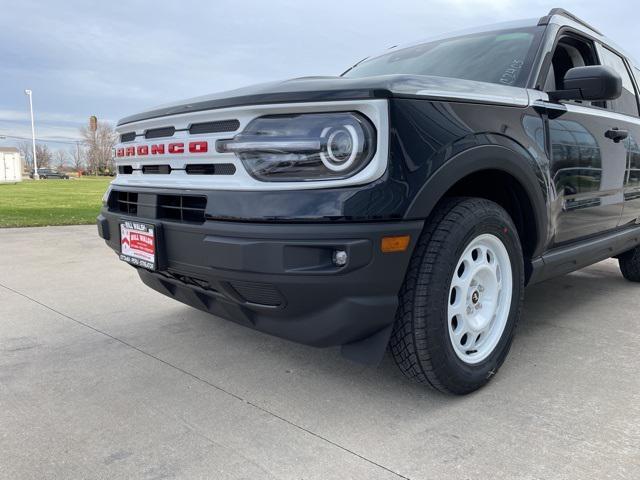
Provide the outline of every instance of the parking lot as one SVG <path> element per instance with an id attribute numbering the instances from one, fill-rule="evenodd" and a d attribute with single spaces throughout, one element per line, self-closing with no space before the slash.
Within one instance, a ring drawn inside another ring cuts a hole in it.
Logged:
<path id="1" fill-rule="evenodd" d="M 528 289 L 523 318 L 509 358 L 493 382 L 479 392 L 463 398 L 446 396 L 405 381 L 388 356 L 379 368 L 364 367 L 344 360 L 337 349 L 319 350 L 273 338 L 178 304 L 143 286 L 132 268 L 119 261 L 97 236 L 94 226 L 0 229 L 0 477 L 8 479 L 77 478 L 352 479 L 569 479 L 638 478 L 640 455 L 640 286 L 623 281 L 614 259 Z"/>

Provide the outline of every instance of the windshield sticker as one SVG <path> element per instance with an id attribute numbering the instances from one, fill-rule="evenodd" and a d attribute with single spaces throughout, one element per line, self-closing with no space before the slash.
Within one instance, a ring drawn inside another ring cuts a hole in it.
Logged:
<path id="1" fill-rule="evenodd" d="M 500 83 L 511 86 L 515 83 L 522 68 L 524 64 L 523 60 L 514 59 L 506 70 L 505 70 L 500 79 Z"/>

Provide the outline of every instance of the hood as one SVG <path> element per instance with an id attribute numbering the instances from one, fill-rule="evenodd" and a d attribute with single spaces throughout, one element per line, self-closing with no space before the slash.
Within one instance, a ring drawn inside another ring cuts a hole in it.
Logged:
<path id="1" fill-rule="evenodd" d="M 283 81 L 264 83 L 210 95 L 192 98 L 157 107 L 148 111 L 121 119 L 117 124 L 121 125 L 153 118 L 199 111 L 250 105 L 261 105 L 273 103 L 287 103 L 353 100 L 377 98 L 403 97 L 463 101 L 516 106 L 521 107 L 527 106 L 529 101 L 526 89 L 490 83 L 444 77 L 411 75 L 384 75 L 362 78 L 334 77 L 305 77 Z"/>

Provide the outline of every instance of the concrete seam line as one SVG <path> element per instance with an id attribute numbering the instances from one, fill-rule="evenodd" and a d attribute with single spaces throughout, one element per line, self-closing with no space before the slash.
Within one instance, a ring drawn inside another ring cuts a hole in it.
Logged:
<path id="1" fill-rule="evenodd" d="M 61 316 L 95 332 L 108 337 L 140 353 L 182 373 L 200 382 L 213 388 L 273 417 L 291 426 L 325 442 L 350 454 L 377 467 L 405 480 L 411 480 L 410 478 L 401 474 L 362 455 L 324 437 L 277 414 L 217 385 L 210 382 L 167 361 L 162 359 L 104 331 L 90 325 L 80 320 L 76 319 L 45 304 L 25 294 L 5 285 L 0 282 L 0 287 L 29 300 Z"/>

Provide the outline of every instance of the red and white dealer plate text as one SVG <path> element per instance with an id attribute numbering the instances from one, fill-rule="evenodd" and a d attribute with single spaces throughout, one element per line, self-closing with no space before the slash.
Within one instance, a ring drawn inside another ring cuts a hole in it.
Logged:
<path id="1" fill-rule="evenodd" d="M 126 221 L 120 224 L 120 238 L 121 248 L 120 259 L 134 265 L 152 270 L 155 269 L 156 261 L 155 226 L 143 223 Z"/>

